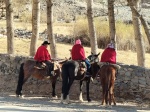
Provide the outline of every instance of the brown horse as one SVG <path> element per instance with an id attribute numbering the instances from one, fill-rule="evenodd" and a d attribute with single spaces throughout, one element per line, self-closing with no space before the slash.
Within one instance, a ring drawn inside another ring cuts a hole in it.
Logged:
<path id="1" fill-rule="evenodd" d="M 22 96 L 22 88 L 23 84 L 27 81 L 30 76 L 35 77 L 37 79 L 42 80 L 46 80 L 50 79 L 52 84 L 52 97 L 56 97 L 55 88 L 56 82 L 58 77 L 60 77 L 61 73 L 60 67 L 62 64 L 66 62 L 67 61 L 62 61 L 58 63 L 59 66 L 53 67 L 55 68 L 54 71 L 50 68 L 55 65 L 53 64 L 55 63 L 51 63 L 51 65 L 49 62 L 49 65 L 42 69 L 39 69 L 35 68 L 36 64 L 36 61 L 32 60 L 29 60 L 25 61 L 25 62 L 21 64 L 20 69 L 18 82 L 16 91 L 16 95 L 17 97 Z M 52 72 L 53 72 L 53 76 L 50 76 Z"/>
<path id="2" fill-rule="evenodd" d="M 108 63 L 109 64 L 106 64 L 102 65 L 102 66 L 99 71 L 97 75 L 97 77 L 99 77 L 102 87 L 102 95 L 103 93 L 102 100 L 102 105 L 106 104 L 107 106 L 109 100 L 109 104 L 110 106 L 113 100 L 114 105 L 116 105 L 116 102 L 114 96 L 114 85 L 116 77 L 116 67 Z"/>

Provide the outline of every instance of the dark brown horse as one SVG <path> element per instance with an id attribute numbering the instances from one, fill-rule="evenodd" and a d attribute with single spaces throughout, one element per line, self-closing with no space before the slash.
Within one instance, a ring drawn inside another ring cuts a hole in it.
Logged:
<path id="1" fill-rule="evenodd" d="M 102 87 L 102 96 L 103 94 L 102 99 L 102 105 L 108 104 L 108 100 L 109 102 L 109 106 L 110 104 L 111 106 L 112 100 L 115 106 L 116 104 L 114 96 L 114 85 L 116 77 L 116 68 L 115 66 L 108 63 L 103 65 L 102 66 L 99 71 L 97 75 L 97 77 L 99 77 Z"/>
<path id="2" fill-rule="evenodd" d="M 51 67 L 55 65 L 52 63 L 48 66 L 44 67 L 46 68 L 40 69 L 35 68 L 36 64 L 36 61 L 32 60 L 28 60 L 26 61 L 25 62 L 21 64 L 20 69 L 18 82 L 16 92 L 16 96 L 22 96 L 22 88 L 23 84 L 27 81 L 30 76 L 37 78 L 35 79 L 44 80 L 49 80 L 50 78 L 52 85 L 52 97 L 56 97 L 55 88 L 56 82 L 58 77 L 60 77 L 61 73 L 60 66 L 65 62 L 67 61 L 62 61 L 57 64 L 57 65 L 61 65 L 59 66 L 53 67 L 55 68 L 54 71 L 50 68 Z M 51 75 L 50 77 L 50 75 L 52 71 L 54 72 L 52 77 Z"/>
<path id="3" fill-rule="evenodd" d="M 91 77 L 85 77 L 85 75 L 86 71 L 83 70 L 81 65 L 76 61 L 71 60 L 63 64 L 62 69 L 62 90 L 61 101 L 64 102 L 64 101 L 68 103 L 69 103 L 69 92 L 72 85 L 75 79 L 76 80 L 80 80 L 80 93 L 79 100 L 82 101 L 83 101 L 82 94 L 83 81 L 86 81 L 86 93 L 88 102 L 92 101 L 91 100 L 89 94 L 89 86 Z M 91 64 L 90 70 L 90 74 L 91 74 L 93 78 L 95 78 L 97 73 L 99 69 L 99 65 L 97 64 L 99 61 L 99 57 L 98 57 L 100 53 L 95 55 L 93 54 L 88 57 Z"/>

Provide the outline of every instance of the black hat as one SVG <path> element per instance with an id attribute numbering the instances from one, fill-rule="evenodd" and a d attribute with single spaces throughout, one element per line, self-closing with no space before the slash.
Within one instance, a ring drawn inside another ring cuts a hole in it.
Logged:
<path id="1" fill-rule="evenodd" d="M 47 41 L 45 41 L 41 44 L 44 45 L 48 44 L 47 45 L 51 44 Z"/>

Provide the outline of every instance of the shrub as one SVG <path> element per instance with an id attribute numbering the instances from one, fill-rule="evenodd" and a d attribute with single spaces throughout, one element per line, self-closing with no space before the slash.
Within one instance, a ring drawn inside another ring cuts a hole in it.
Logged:
<path id="1" fill-rule="evenodd" d="M 116 37 L 118 46 L 117 46 L 119 50 L 130 50 L 135 51 L 136 49 L 135 41 L 134 36 L 134 34 L 133 25 L 131 24 L 128 25 L 122 22 L 117 21 L 116 24 Z M 110 41 L 109 34 L 109 22 L 106 20 L 99 18 L 95 18 L 94 21 L 96 34 L 98 41 L 98 47 L 101 48 L 105 48 L 105 47 L 108 43 Z M 80 38 L 87 38 L 87 39 L 83 39 L 83 41 L 86 40 L 86 42 L 82 42 L 87 44 L 85 45 L 90 45 L 88 31 L 88 23 L 86 18 L 79 18 L 76 23 L 75 25 L 75 29 L 74 33 L 75 37 Z M 148 42 L 144 32 L 143 31 L 143 35 L 145 43 L 145 47 L 148 52 L 149 50 L 148 46 Z M 87 41 L 88 40 L 88 43 Z"/>

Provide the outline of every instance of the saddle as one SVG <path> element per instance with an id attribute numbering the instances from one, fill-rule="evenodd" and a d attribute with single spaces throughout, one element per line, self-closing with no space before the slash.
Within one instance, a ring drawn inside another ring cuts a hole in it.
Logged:
<path id="1" fill-rule="evenodd" d="M 114 68 L 115 66 L 116 72 L 115 76 L 117 77 L 118 71 L 121 67 L 119 66 L 121 65 L 114 64 L 107 62 L 99 62 L 98 64 L 100 68 L 104 66 L 105 65 L 112 65 Z M 100 78 L 99 74 L 98 76 L 97 74 L 97 80 L 101 79 Z"/>
<path id="2" fill-rule="evenodd" d="M 44 69 L 46 66 L 47 65 L 43 62 L 36 62 L 36 65 L 33 67 L 40 70 L 40 69 Z"/>
<path id="3" fill-rule="evenodd" d="M 114 66 L 118 71 L 121 67 L 117 64 L 113 64 L 108 62 L 100 62 L 97 64 L 101 67 L 100 68 L 105 65 L 111 65 Z"/>
<path id="4" fill-rule="evenodd" d="M 82 60 L 76 60 L 76 63 L 77 61 L 79 65 L 78 69 L 78 73 L 75 75 L 78 76 L 78 74 L 82 75 L 86 75 L 84 74 L 87 70 L 87 68 L 85 62 Z"/>

